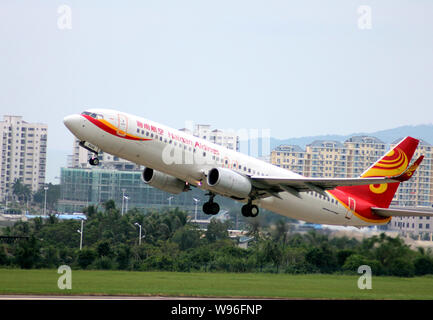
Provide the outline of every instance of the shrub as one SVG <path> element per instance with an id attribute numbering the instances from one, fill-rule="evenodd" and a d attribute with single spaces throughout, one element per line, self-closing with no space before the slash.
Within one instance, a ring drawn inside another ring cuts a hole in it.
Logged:
<path id="1" fill-rule="evenodd" d="M 414 266 L 415 270 L 414 271 L 416 275 L 420 275 L 433 274 L 433 261 L 430 257 L 426 256 L 420 256 L 416 258 L 414 262 Z"/>
<path id="2" fill-rule="evenodd" d="M 414 276 L 415 269 L 413 264 L 411 261 L 401 258 L 396 258 L 391 264 L 390 262 L 390 266 L 388 270 L 389 275 L 401 277 L 410 277 Z"/>

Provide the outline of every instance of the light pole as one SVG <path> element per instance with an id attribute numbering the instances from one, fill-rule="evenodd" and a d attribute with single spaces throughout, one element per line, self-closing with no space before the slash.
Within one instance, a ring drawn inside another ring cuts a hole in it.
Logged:
<path id="1" fill-rule="evenodd" d="M 171 207 L 171 200 L 175 197 L 172 196 L 166 199 L 169 201 L 169 207 Z"/>
<path id="2" fill-rule="evenodd" d="M 127 214 L 128 210 L 128 205 L 129 197 L 128 196 L 124 196 L 125 200 L 126 200 L 125 211 Z"/>
<path id="3" fill-rule="evenodd" d="M 83 233 L 83 221 L 85 220 L 81 219 L 81 230 L 77 230 L 78 233 L 80 233 L 80 250 L 82 250 Z"/>
<path id="4" fill-rule="evenodd" d="M 45 195 L 44 198 L 44 216 L 46 216 L 46 211 L 47 197 L 47 193 L 48 187 L 46 186 L 44 186 Z"/>
<path id="5" fill-rule="evenodd" d="M 134 225 L 139 226 L 139 245 L 141 245 L 141 240 L 142 226 L 138 223 L 134 223 Z"/>
<path id="6" fill-rule="evenodd" d="M 122 205 L 121 214 L 123 217 L 124 211 L 124 204 L 125 194 L 125 190 L 123 187 L 122 192 Z"/>
<path id="7" fill-rule="evenodd" d="M 193 199 L 195 203 L 195 221 L 197 221 L 197 205 L 200 200 L 200 199 L 193 198 Z"/>

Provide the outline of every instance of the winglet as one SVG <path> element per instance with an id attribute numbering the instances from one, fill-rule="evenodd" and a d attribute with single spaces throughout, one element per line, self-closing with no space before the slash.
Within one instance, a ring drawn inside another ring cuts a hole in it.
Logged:
<path id="1" fill-rule="evenodd" d="M 424 157 L 422 154 L 415 162 L 400 175 L 396 177 L 392 177 L 401 182 L 404 182 L 410 179 L 414 174 L 417 168 L 418 168 Z"/>

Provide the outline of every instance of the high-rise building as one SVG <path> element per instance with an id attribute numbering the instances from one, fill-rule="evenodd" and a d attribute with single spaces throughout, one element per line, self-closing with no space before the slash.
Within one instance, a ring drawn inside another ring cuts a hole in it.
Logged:
<path id="1" fill-rule="evenodd" d="M 13 194 L 13 185 L 17 179 L 21 179 L 22 183 L 30 187 L 31 191 L 34 192 L 41 188 L 45 183 L 47 146 L 47 132 L 48 128 L 46 124 L 34 123 L 30 123 L 23 120 L 21 116 L 5 115 L 0 123 L 0 200 L 4 201 L 12 198 Z"/>

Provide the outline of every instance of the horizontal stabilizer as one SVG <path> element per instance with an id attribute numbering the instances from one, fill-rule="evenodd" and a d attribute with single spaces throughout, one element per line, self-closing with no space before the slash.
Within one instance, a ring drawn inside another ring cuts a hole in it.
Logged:
<path id="1" fill-rule="evenodd" d="M 398 207 L 382 208 L 372 207 L 371 209 L 373 213 L 385 217 L 400 217 L 423 216 L 429 216 L 433 217 L 433 208 L 425 207 Z"/>

